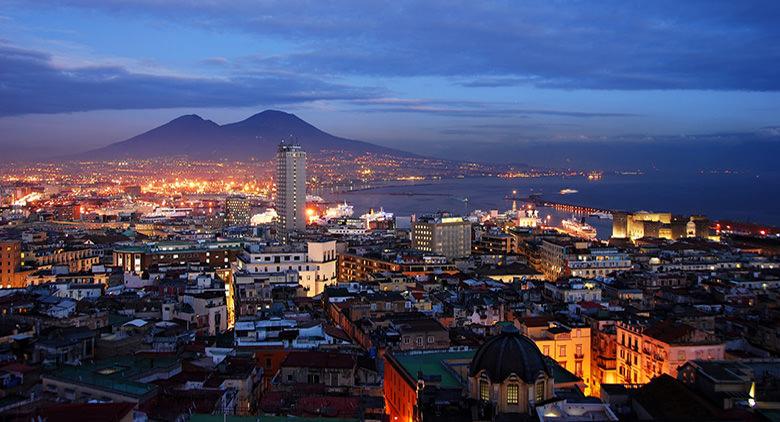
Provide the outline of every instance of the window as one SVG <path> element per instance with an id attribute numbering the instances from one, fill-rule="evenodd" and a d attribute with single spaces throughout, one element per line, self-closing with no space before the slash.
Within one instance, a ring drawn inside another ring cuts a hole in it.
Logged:
<path id="1" fill-rule="evenodd" d="M 518 384 L 509 384 L 507 387 L 507 405 L 517 405 L 519 402 L 519 388 Z"/>
<path id="2" fill-rule="evenodd" d="M 560 346 L 559 349 L 559 357 L 566 357 L 566 346 Z"/>
<path id="3" fill-rule="evenodd" d="M 416 344 L 418 345 L 422 345 L 423 343 L 423 337 L 420 336 L 416 338 Z"/>
<path id="4" fill-rule="evenodd" d="M 582 350 L 582 346 L 581 344 L 577 344 L 576 347 L 576 353 L 575 351 L 576 356 L 581 356 L 583 355 Z"/>
<path id="5" fill-rule="evenodd" d="M 479 389 L 479 395 L 481 400 L 485 401 L 489 401 L 490 399 L 489 388 L 490 388 L 488 380 L 484 378 L 482 378 L 481 380 L 480 378 Z"/>
<path id="6" fill-rule="evenodd" d="M 541 402 L 544 398 L 544 382 L 540 380 L 536 382 L 535 389 L 535 402 Z"/>
<path id="7" fill-rule="evenodd" d="M 427 338 L 427 342 L 430 344 L 434 343 L 434 337 L 432 336 L 428 336 Z"/>
<path id="8" fill-rule="evenodd" d="M 543 354 L 547 356 L 551 355 L 550 354 L 550 346 L 548 345 L 544 345 L 543 348 Z"/>

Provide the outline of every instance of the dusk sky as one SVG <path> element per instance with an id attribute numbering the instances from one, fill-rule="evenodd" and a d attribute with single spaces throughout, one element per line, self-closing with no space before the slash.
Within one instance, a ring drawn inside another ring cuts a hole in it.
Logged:
<path id="1" fill-rule="evenodd" d="M 465 1 L 385 2 L 267 1 L 101 0 L 20 2 L 0 0 L 0 146 L 19 148 L 47 145 L 51 151 L 82 150 L 127 138 L 183 114 L 195 113 L 221 124 L 239 120 L 267 108 L 286 110 L 333 134 L 431 154 L 447 155 L 447 151 L 514 146 L 524 143 L 624 139 L 652 142 L 655 137 L 775 131 L 780 122 L 780 3 L 776 1 L 527 1 L 485 2 Z"/>

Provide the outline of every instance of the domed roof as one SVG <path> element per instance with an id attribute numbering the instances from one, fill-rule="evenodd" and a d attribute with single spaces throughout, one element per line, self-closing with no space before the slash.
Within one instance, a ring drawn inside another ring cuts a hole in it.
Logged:
<path id="1" fill-rule="evenodd" d="M 500 334 L 489 339 L 478 349 L 471 362 L 469 370 L 469 376 L 474 376 L 484 370 L 493 383 L 501 383 L 513 373 L 528 383 L 535 382 L 540 372 L 550 376 L 550 371 L 545 361 L 544 356 L 534 342 L 529 338 L 521 334 L 514 325 L 506 325 Z"/>

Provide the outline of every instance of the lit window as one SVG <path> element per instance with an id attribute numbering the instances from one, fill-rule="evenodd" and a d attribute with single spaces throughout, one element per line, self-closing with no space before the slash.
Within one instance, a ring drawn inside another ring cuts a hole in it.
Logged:
<path id="1" fill-rule="evenodd" d="M 489 401 L 490 397 L 489 390 L 489 383 L 486 379 L 482 379 L 481 378 L 479 387 L 480 389 L 480 399 L 484 401 Z"/>
<path id="2" fill-rule="evenodd" d="M 535 394 L 535 400 L 537 403 L 542 401 L 544 397 L 544 382 L 540 381 L 536 383 Z"/>
<path id="3" fill-rule="evenodd" d="M 507 388 L 507 405 L 517 405 L 519 402 L 519 386 L 516 384 L 509 384 Z"/>

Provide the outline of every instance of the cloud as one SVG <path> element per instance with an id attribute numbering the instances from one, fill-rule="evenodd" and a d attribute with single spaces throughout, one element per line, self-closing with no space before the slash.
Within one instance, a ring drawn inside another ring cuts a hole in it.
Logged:
<path id="1" fill-rule="evenodd" d="M 486 118 L 527 118 L 532 115 L 583 118 L 611 118 L 634 117 L 638 114 L 615 112 L 587 112 L 571 110 L 538 109 L 515 107 L 509 103 L 456 100 L 440 100 L 411 98 L 407 99 L 391 98 L 374 98 L 370 99 L 359 99 L 348 102 L 362 106 L 355 111 L 369 113 L 414 113 L 453 117 Z"/>
<path id="2" fill-rule="evenodd" d="M 200 61 L 200 63 L 213 66 L 220 66 L 218 67 L 230 65 L 230 60 L 224 57 L 209 57 Z"/>
<path id="3" fill-rule="evenodd" d="M 777 43 L 780 31 L 775 18 L 780 15 L 780 1 L 764 0 L 747 2 L 710 0 L 634 2 L 607 0 L 599 3 L 572 1 L 483 2 L 444 0 L 422 2 L 407 0 L 367 2 L 358 0 L 335 2 L 292 0 L 247 1 L 142 0 L 132 1 L 107 0 L 39 1 L 43 8 L 53 4 L 102 10 L 107 13 L 151 17 L 214 30 L 235 30 L 256 35 L 263 39 L 278 39 L 294 45 L 291 50 L 258 60 L 257 64 L 308 73 L 395 76 L 453 76 L 465 81 L 458 85 L 478 87 L 503 87 L 525 84 L 546 88 L 626 90 L 670 89 L 780 91 L 780 79 L 775 75 L 780 59 Z"/>
<path id="4" fill-rule="evenodd" d="M 288 105 L 321 100 L 352 100 L 376 96 L 381 93 L 376 89 L 328 83 L 319 79 L 303 76 L 288 76 L 277 74 L 246 74 L 229 78 L 195 78 L 136 73 L 115 65 L 102 65 L 62 68 L 53 64 L 50 56 L 38 51 L 23 49 L 4 43 L 0 43 L 0 116 L 18 115 L 33 113 L 55 113 L 115 109 L 135 109 L 189 107 L 224 107 Z"/>
<path id="5" fill-rule="evenodd" d="M 497 77 L 485 77 L 463 82 L 459 82 L 458 85 L 465 87 L 482 88 L 510 87 L 526 84 L 534 81 L 530 78 Z"/>

